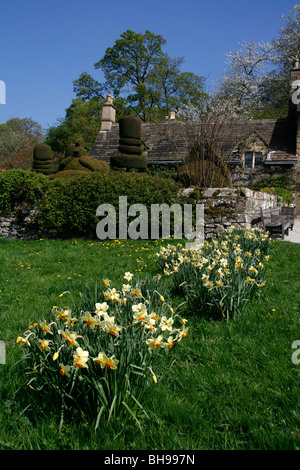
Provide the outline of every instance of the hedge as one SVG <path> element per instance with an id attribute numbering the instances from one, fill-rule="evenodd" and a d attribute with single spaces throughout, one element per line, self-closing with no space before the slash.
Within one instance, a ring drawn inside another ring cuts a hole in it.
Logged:
<path id="1" fill-rule="evenodd" d="M 8 170 L 0 175 L 0 213 L 12 212 L 16 207 L 24 202 L 38 207 L 38 224 L 41 229 L 59 237 L 75 237 L 79 236 L 96 237 L 96 226 L 100 219 L 96 215 L 97 206 L 105 203 L 112 204 L 115 208 L 118 222 L 119 196 L 126 196 L 128 206 L 137 203 L 145 205 L 150 216 L 151 204 L 165 204 L 170 205 L 182 202 L 178 197 L 178 193 L 181 186 L 172 179 L 156 177 L 142 173 L 128 173 L 112 172 L 108 174 L 102 174 L 94 172 L 84 174 L 75 178 L 67 178 L 51 179 L 47 176 L 24 170 Z"/>

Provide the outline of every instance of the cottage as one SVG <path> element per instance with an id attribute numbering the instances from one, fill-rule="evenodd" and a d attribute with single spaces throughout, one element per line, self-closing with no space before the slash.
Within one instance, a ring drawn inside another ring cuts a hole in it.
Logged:
<path id="1" fill-rule="evenodd" d="M 297 99 L 297 89 L 300 84 L 300 68 L 298 60 L 290 73 L 290 96 L 288 117 L 281 119 L 235 120 L 234 124 L 223 122 L 218 133 L 218 147 L 221 151 L 221 155 L 229 167 L 233 184 L 237 186 L 248 186 L 268 176 L 277 176 L 284 173 L 293 181 L 299 181 L 300 137 L 300 106 Z M 170 117 L 159 123 L 142 123 L 141 136 L 146 146 L 148 165 L 180 165 L 189 154 L 199 133 L 199 123 L 182 121 L 178 120 L 172 111 Z M 119 127 L 115 120 L 115 112 L 112 95 L 108 95 L 107 101 L 104 105 L 101 128 L 98 136 L 90 152 L 90 156 L 108 162 L 111 156 L 118 154 L 119 136 Z M 300 209 L 300 199 L 297 207 Z"/>

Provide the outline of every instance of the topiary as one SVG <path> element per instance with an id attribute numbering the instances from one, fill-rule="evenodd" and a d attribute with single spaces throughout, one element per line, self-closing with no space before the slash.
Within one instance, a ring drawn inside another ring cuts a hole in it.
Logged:
<path id="1" fill-rule="evenodd" d="M 80 158 L 82 156 L 87 155 L 87 150 L 83 147 L 79 146 L 75 146 L 73 153 L 73 157 L 76 158 Z"/>
<path id="2" fill-rule="evenodd" d="M 110 168 L 107 162 L 103 161 L 100 161 L 94 158 L 87 155 L 83 155 L 79 160 L 80 164 L 86 168 L 91 171 L 98 172 L 100 172 L 104 174 L 108 174 L 110 172 Z"/>
<path id="3" fill-rule="evenodd" d="M 132 116 L 125 116 L 119 120 L 119 152 L 121 153 L 110 158 L 110 163 L 113 168 L 126 168 L 127 172 L 130 169 L 145 169 L 147 166 L 147 161 L 145 157 L 142 157 L 143 149 L 143 143 L 141 139 L 141 121 L 139 118 Z"/>
<path id="4" fill-rule="evenodd" d="M 121 168 L 126 168 L 126 170 L 133 169 L 145 169 L 147 166 L 147 160 L 143 157 L 136 155 L 117 155 L 110 158 L 110 162 L 112 167 Z"/>
<path id="5" fill-rule="evenodd" d="M 53 155 L 51 148 L 49 145 L 43 143 L 39 143 L 35 145 L 33 152 L 33 170 L 37 173 L 42 173 L 46 175 L 52 174 L 55 170 Z"/>
<path id="6" fill-rule="evenodd" d="M 76 144 L 72 143 L 68 145 L 65 152 L 65 158 L 68 157 L 72 157 L 73 155 L 74 150 L 75 146 L 75 145 Z"/>
<path id="7" fill-rule="evenodd" d="M 132 116 L 125 116 L 119 120 L 119 132 L 120 138 L 129 138 L 140 139 L 141 133 L 141 122 L 140 118 Z"/>
<path id="8" fill-rule="evenodd" d="M 59 179 L 76 177 L 89 174 L 91 173 L 87 170 L 86 171 L 82 170 L 63 170 L 54 174 L 49 177 L 51 179 Z"/>
<path id="9" fill-rule="evenodd" d="M 141 146 L 129 145 L 120 145 L 119 148 L 119 150 L 121 154 L 132 155 L 141 155 L 142 153 L 142 148 Z"/>

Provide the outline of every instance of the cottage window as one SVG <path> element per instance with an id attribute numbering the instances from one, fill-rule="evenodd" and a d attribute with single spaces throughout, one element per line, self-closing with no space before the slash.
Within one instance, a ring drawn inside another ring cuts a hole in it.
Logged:
<path id="1" fill-rule="evenodd" d="M 262 164 L 262 153 L 260 152 L 246 152 L 245 155 L 245 166 L 249 168 L 254 168 Z"/>

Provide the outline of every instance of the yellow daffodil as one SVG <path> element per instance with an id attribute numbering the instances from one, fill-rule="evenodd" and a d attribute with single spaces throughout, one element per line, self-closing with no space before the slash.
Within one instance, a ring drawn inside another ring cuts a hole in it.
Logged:
<path id="1" fill-rule="evenodd" d="M 98 324 L 99 326 L 99 320 L 97 317 L 93 317 L 90 312 L 85 312 L 81 317 L 82 321 L 83 321 L 92 329 L 94 329 Z"/>
<path id="2" fill-rule="evenodd" d="M 172 326 L 174 322 L 173 318 L 172 317 L 168 318 L 164 316 L 161 319 L 160 325 L 159 326 L 162 331 L 169 330 L 167 331 L 171 331 L 172 330 Z"/>
<path id="3" fill-rule="evenodd" d="M 29 347 L 30 345 L 30 344 L 28 340 L 28 337 L 24 337 L 18 336 L 20 337 L 17 337 L 16 343 L 20 343 L 21 346 L 24 346 L 26 343 Z"/>
<path id="4" fill-rule="evenodd" d="M 105 355 L 104 353 L 100 352 L 96 358 L 92 358 L 94 362 L 98 362 L 101 368 L 107 367 L 111 369 L 112 370 L 116 370 L 119 362 L 118 360 L 113 357 L 115 356 L 110 357 L 110 358 Z"/>
<path id="5" fill-rule="evenodd" d="M 76 352 L 77 353 L 73 355 L 73 363 L 74 367 L 81 368 L 88 368 L 87 364 L 86 364 L 89 359 L 89 353 L 88 351 L 84 351 L 81 347 L 77 347 Z"/>
<path id="6" fill-rule="evenodd" d="M 46 351 L 50 350 L 50 345 L 49 347 L 50 341 L 45 339 L 46 340 L 43 340 L 39 339 L 40 344 L 40 348 L 43 350 L 47 350 Z"/>
<path id="7" fill-rule="evenodd" d="M 158 337 L 154 339 L 155 338 L 150 338 L 146 340 L 146 344 L 147 344 L 150 350 L 152 350 L 160 346 L 163 340 L 163 336 L 161 335 L 158 336 Z"/>
<path id="8" fill-rule="evenodd" d="M 64 376 L 69 376 L 71 370 L 71 366 L 67 365 L 59 364 L 60 370 L 60 374 Z"/>

